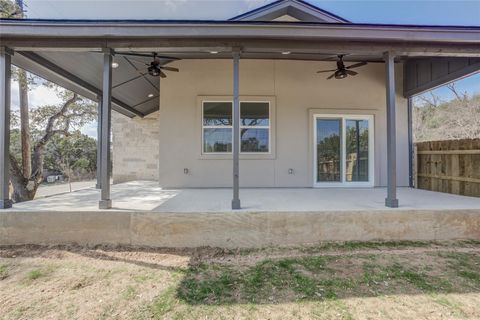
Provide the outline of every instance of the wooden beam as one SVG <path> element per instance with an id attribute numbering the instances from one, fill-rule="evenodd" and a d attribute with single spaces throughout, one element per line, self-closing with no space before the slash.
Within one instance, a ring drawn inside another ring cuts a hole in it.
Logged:
<path id="1" fill-rule="evenodd" d="M 422 155 L 453 155 L 451 154 L 458 155 L 473 155 L 480 154 L 480 150 L 429 150 L 425 151 L 418 151 L 417 154 Z"/>
<path id="2" fill-rule="evenodd" d="M 476 178 L 462 177 L 451 176 L 443 175 L 421 174 L 418 174 L 418 177 L 430 178 L 437 179 L 446 180 L 457 181 L 473 183 L 480 183 L 480 179 Z"/>

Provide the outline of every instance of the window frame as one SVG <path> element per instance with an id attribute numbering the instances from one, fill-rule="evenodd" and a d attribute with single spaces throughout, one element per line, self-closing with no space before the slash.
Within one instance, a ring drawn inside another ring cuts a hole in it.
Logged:
<path id="1" fill-rule="evenodd" d="M 373 114 L 329 114 L 315 113 L 313 116 L 313 186 L 316 187 L 373 187 L 375 182 L 375 168 L 374 164 L 375 160 L 375 154 L 374 150 L 375 144 L 375 119 Z M 341 153 L 340 155 L 341 181 L 337 182 L 333 182 L 325 181 L 321 182 L 317 181 L 317 131 L 317 119 L 341 119 Z M 368 152 L 369 160 L 368 171 L 369 169 L 368 181 L 347 181 L 346 176 L 346 120 L 368 120 L 369 136 L 368 140 L 369 148 Z"/>
<path id="2" fill-rule="evenodd" d="M 268 129 L 268 152 L 240 152 L 240 159 L 247 160 L 261 160 L 276 159 L 276 145 L 275 137 L 276 121 L 275 96 L 239 96 L 239 106 L 245 102 L 267 103 L 269 110 L 269 126 L 243 126 L 240 119 L 240 130 L 245 129 Z M 231 103 L 233 116 L 233 96 L 211 96 L 203 95 L 201 96 L 197 96 L 197 132 L 200 131 L 200 137 L 195 140 L 198 141 L 197 147 L 199 160 L 224 160 L 233 158 L 233 152 L 204 152 L 204 128 L 228 128 L 231 126 L 204 126 L 204 104 L 210 102 L 226 102 Z M 233 133 L 233 122 L 232 124 L 232 135 Z"/>

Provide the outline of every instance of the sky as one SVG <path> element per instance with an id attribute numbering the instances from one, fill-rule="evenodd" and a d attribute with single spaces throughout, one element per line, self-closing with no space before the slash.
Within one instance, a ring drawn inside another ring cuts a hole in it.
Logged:
<path id="1" fill-rule="evenodd" d="M 60 19 L 199 19 L 224 20 L 274 1 L 272 0 L 93 0 L 24 0 L 27 18 Z M 356 23 L 414 24 L 425 25 L 480 26 L 480 0 L 458 1 L 446 0 L 365 0 L 338 0 L 334 1 L 310 0 L 308 2 L 330 12 Z M 41 86 L 34 89 L 29 96 L 32 107 L 44 104 L 59 103 L 58 99 L 53 92 Z M 457 88 L 462 91 L 466 91 L 471 94 L 480 92 L 480 73 L 457 82 Z M 12 84 L 12 108 L 18 108 L 18 93 L 17 84 Z M 451 92 L 445 88 L 440 88 L 433 91 L 447 101 L 451 96 Z M 96 124 L 92 124 L 82 129 L 83 133 L 96 137 Z"/>

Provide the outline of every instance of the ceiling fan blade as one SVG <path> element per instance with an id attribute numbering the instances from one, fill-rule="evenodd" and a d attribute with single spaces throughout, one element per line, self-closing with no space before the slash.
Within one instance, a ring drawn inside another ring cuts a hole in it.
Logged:
<path id="1" fill-rule="evenodd" d="M 166 78 L 167 77 L 165 73 L 160 70 L 159 69 L 159 74 L 161 78 Z"/>
<path id="2" fill-rule="evenodd" d="M 357 72 L 350 70 L 345 70 L 345 72 L 349 75 L 354 76 L 358 74 Z"/>
<path id="3" fill-rule="evenodd" d="M 335 75 L 335 73 L 334 73 L 328 77 L 327 80 L 332 79 Z"/>
<path id="4" fill-rule="evenodd" d="M 346 69 L 350 69 L 359 67 L 367 64 L 367 62 L 362 62 L 358 63 L 351 65 L 347 67 L 346 68 Z"/>
<path id="5" fill-rule="evenodd" d="M 172 67 L 160 66 L 160 69 L 162 69 L 174 72 L 179 72 L 179 69 L 177 68 Z"/>
<path id="6" fill-rule="evenodd" d="M 337 69 L 334 69 L 330 70 L 325 70 L 317 71 L 317 73 L 319 73 L 332 72 L 337 71 Z"/>

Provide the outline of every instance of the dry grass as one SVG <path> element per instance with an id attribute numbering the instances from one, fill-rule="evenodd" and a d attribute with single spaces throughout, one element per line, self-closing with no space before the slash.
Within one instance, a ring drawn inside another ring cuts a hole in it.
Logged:
<path id="1" fill-rule="evenodd" d="M 183 250 L 121 248 L 39 247 L 20 247 L 0 248 L 0 319 L 418 319 L 480 319 L 480 243 L 469 242 L 423 243 L 418 242 L 325 244 L 313 247 L 291 248 L 271 248 L 259 250 L 226 250 L 210 248 Z"/>

